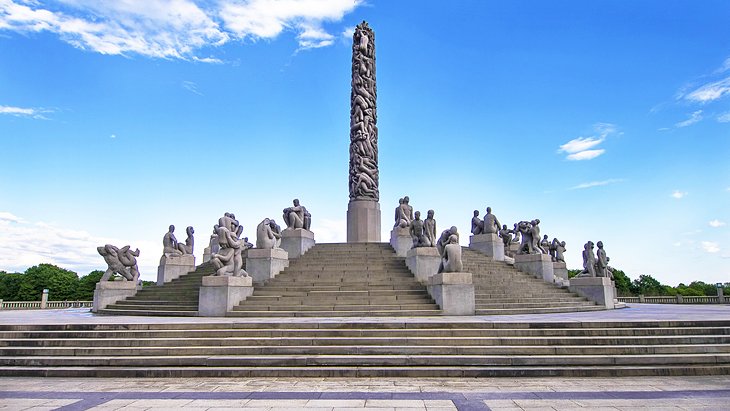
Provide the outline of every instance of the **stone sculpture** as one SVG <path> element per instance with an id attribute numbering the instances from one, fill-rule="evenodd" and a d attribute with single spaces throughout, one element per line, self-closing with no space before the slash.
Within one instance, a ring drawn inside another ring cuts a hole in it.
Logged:
<path id="1" fill-rule="evenodd" d="M 163 237 L 163 254 L 170 256 L 178 256 L 183 254 L 178 247 L 178 242 L 174 234 L 175 226 L 171 224 L 167 233 Z"/>
<path id="2" fill-rule="evenodd" d="M 226 213 L 219 220 L 217 227 L 217 240 L 219 245 L 219 249 L 217 253 L 211 253 L 211 262 L 216 271 L 213 275 L 218 276 L 243 276 L 247 278 L 248 274 L 243 268 L 242 250 L 244 250 L 243 245 L 243 241 L 238 238 L 242 232 L 243 228 L 232 213 Z"/>
<path id="3" fill-rule="evenodd" d="M 350 142 L 349 195 L 351 200 L 366 200 L 379 201 L 379 195 L 378 148 L 377 144 L 378 138 L 376 101 L 377 94 L 376 85 L 374 32 L 364 21 L 355 28 L 353 39 L 351 108 L 350 115 Z"/>
<path id="4" fill-rule="evenodd" d="M 584 251 L 582 252 L 583 262 L 583 271 L 579 275 L 579 277 L 596 277 L 595 266 L 595 257 L 593 252 L 594 244 L 592 241 L 588 241 L 584 246 Z"/>
<path id="5" fill-rule="evenodd" d="M 514 235 L 514 239 L 513 237 L 512 242 L 519 243 L 521 243 L 521 233 L 518 227 L 518 224 L 520 223 L 515 223 L 512 232 Z"/>
<path id="6" fill-rule="evenodd" d="M 443 231 L 437 242 L 436 246 L 438 250 L 440 256 L 443 258 L 445 250 L 445 245 L 449 244 L 450 238 L 452 235 L 456 236 L 457 244 L 459 239 L 459 235 L 456 227 L 452 225 L 452 227 L 448 229 Z"/>
<path id="7" fill-rule="evenodd" d="M 192 226 L 188 226 L 186 229 L 187 238 L 184 244 L 178 242 L 177 248 L 182 255 L 192 255 L 194 247 L 194 230 Z"/>
<path id="8" fill-rule="evenodd" d="M 517 225 L 517 232 L 520 233 L 521 241 L 519 250 L 517 254 L 535 254 L 535 249 L 533 248 L 532 231 L 532 227 L 530 222 L 524 221 L 520 221 Z"/>
<path id="9" fill-rule="evenodd" d="M 427 218 L 424 220 L 424 224 L 425 234 L 429 241 L 432 247 L 435 247 L 437 240 L 436 236 L 437 230 L 436 225 L 436 221 L 434 218 L 434 210 L 428 210 L 427 214 Z"/>
<path id="10" fill-rule="evenodd" d="M 419 219 L 421 215 L 420 211 L 416 211 L 414 219 L 411 222 L 409 231 L 413 240 L 413 247 L 431 247 L 432 243 L 426 234 L 425 224 L 424 220 Z"/>
<path id="11" fill-rule="evenodd" d="M 478 235 L 482 234 L 484 226 L 484 225 L 483 221 L 479 218 L 479 213 L 478 209 L 473 211 L 473 216 L 471 222 L 471 233 L 474 235 Z"/>
<path id="12" fill-rule="evenodd" d="M 602 241 L 598 241 L 596 245 L 597 245 L 598 249 L 596 253 L 596 276 L 601 277 L 609 277 L 608 266 L 608 258 L 604 249 Z"/>
<path id="13" fill-rule="evenodd" d="M 394 227 L 398 227 L 405 228 L 409 226 L 414 218 L 413 215 L 413 207 L 409 205 L 409 197 L 405 196 L 399 200 L 399 206 L 395 210 L 395 223 Z"/>
<path id="14" fill-rule="evenodd" d="M 213 233 L 210 237 L 209 244 L 209 250 L 211 254 L 217 253 L 220 249 L 220 246 L 218 242 L 218 234 L 217 234 L 219 226 L 217 224 L 213 226 Z"/>
<path id="15" fill-rule="evenodd" d="M 459 243 L 458 235 L 449 235 L 449 237 L 444 247 L 444 252 L 442 258 L 442 262 L 439 269 L 439 272 L 463 272 L 462 249 Z"/>
<path id="16" fill-rule="evenodd" d="M 500 238 L 502 238 L 505 250 L 509 250 L 508 249 L 512 242 L 512 235 L 513 231 L 507 228 L 507 225 L 503 225 L 501 231 L 500 229 L 498 233 Z"/>
<path id="17" fill-rule="evenodd" d="M 273 248 L 280 248 L 281 242 L 282 241 L 281 234 L 281 230 L 280 226 L 276 223 L 274 219 L 270 219 L 270 221 L 269 226 L 270 226 L 275 238 L 276 238 L 276 242 Z"/>
<path id="18" fill-rule="evenodd" d="M 544 235 L 542 240 L 541 240 L 539 245 L 544 254 L 548 254 L 549 252 L 550 246 L 551 244 L 548 238 L 548 235 Z"/>
<path id="19" fill-rule="evenodd" d="M 545 251 L 541 248 L 539 243 L 540 239 L 540 230 L 539 226 L 540 220 L 536 219 L 530 222 L 530 234 L 532 242 L 532 248 L 535 253 L 545 253 Z"/>
<path id="20" fill-rule="evenodd" d="M 274 231 L 271 226 L 271 219 L 265 218 L 257 227 L 257 231 L 256 248 L 265 249 L 271 249 L 278 248 L 277 246 L 280 242 L 282 236 Z"/>
<path id="21" fill-rule="evenodd" d="M 496 217 L 491 211 L 491 207 L 486 207 L 486 213 L 483 220 L 482 234 L 495 234 L 499 231 L 500 227 L 500 223 Z"/>
<path id="22" fill-rule="evenodd" d="M 565 241 L 560 241 L 555 247 L 555 262 L 565 262 L 564 255 L 565 250 L 566 252 L 565 245 Z"/>
<path id="23" fill-rule="evenodd" d="M 132 252 L 129 245 L 125 246 L 121 249 L 109 244 L 97 248 L 98 253 L 103 257 L 108 266 L 100 281 L 108 281 L 113 274 L 118 274 L 122 277 L 124 281 L 138 281 L 139 277 L 139 272 L 136 259 L 140 254 L 139 248 Z"/>
<path id="24" fill-rule="evenodd" d="M 283 210 L 283 217 L 288 229 L 301 229 L 310 230 L 311 220 L 311 214 L 307 211 L 305 207 L 301 205 L 298 199 L 293 199 L 293 207 L 288 207 Z"/>

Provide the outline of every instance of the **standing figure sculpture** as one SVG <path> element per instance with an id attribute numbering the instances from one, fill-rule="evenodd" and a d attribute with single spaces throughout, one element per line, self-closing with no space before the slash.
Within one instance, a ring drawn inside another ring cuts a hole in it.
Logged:
<path id="1" fill-rule="evenodd" d="M 540 221 L 539 219 L 535 219 L 530 222 L 530 232 L 532 248 L 534 253 L 546 253 L 542 249 L 539 242 L 540 240 L 540 229 L 539 225 Z"/>
<path id="2" fill-rule="evenodd" d="M 512 232 L 514 235 L 514 239 L 513 237 L 512 242 L 519 243 L 521 243 L 521 233 L 518 227 L 518 224 L 520 223 L 515 223 Z"/>
<path id="3" fill-rule="evenodd" d="M 482 234 L 484 226 L 484 225 L 483 221 L 479 218 L 479 213 L 478 209 L 473 211 L 473 216 L 471 222 L 471 233 L 474 235 L 478 235 Z"/>
<path id="4" fill-rule="evenodd" d="M 424 220 L 424 224 L 425 234 L 429 241 L 432 247 L 436 246 L 437 239 L 436 234 L 437 232 L 436 221 L 434 218 L 434 210 L 428 210 L 427 214 L 427 218 Z"/>
<path id="5" fill-rule="evenodd" d="M 425 222 L 420 219 L 421 212 L 416 210 L 415 214 L 415 218 L 411 222 L 409 230 L 411 236 L 413 240 L 413 248 L 422 247 L 431 247 L 432 245 L 426 233 L 425 226 Z"/>
<path id="6" fill-rule="evenodd" d="M 597 245 L 598 249 L 596 253 L 596 276 L 601 277 L 609 277 L 608 266 L 608 258 L 604 249 L 602 241 L 598 241 L 596 245 Z"/>
<path id="7" fill-rule="evenodd" d="M 293 199 L 293 207 L 288 207 L 283 210 L 283 217 L 288 229 L 302 229 L 309 230 L 311 223 L 311 214 L 307 211 L 305 207 L 301 205 L 298 199 Z"/>
<path id="8" fill-rule="evenodd" d="M 543 252 L 545 254 L 549 254 L 550 244 L 551 244 L 548 238 L 548 235 L 544 235 L 542 240 L 540 242 L 540 248 Z"/>
<path id="9" fill-rule="evenodd" d="M 177 248 L 181 253 L 183 255 L 192 255 L 194 247 L 194 230 L 192 226 L 188 226 L 186 229 L 187 238 L 184 244 L 178 242 Z"/>
<path id="10" fill-rule="evenodd" d="M 108 266 L 100 281 L 108 281 L 113 274 L 118 274 L 122 277 L 124 281 L 137 281 L 139 277 L 136 258 L 140 255 L 139 248 L 134 251 L 130 251 L 130 246 L 126 246 L 120 249 L 110 244 L 103 246 L 97 247 L 97 251 L 104 259 Z"/>
<path id="11" fill-rule="evenodd" d="M 485 234 L 496 234 L 500 229 L 500 224 L 498 220 L 495 215 L 491 211 L 491 207 L 486 207 L 486 213 L 483 220 L 483 224 L 482 233 Z"/>
<path id="12" fill-rule="evenodd" d="M 379 201 L 379 192 L 378 151 L 377 146 L 378 136 L 376 102 L 377 93 L 376 86 L 374 33 L 364 21 L 356 27 L 353 36 L 350 129 L 350 157 L 349 178 L 350 200 L 366 200 Z"/>
<path id="13" fill-rule="evenodd" d="M 399 200 L 399 206 L 395 210 L 395 223 L 394 227 L 406 228 L 410 225 L 413 218 L 413 207 L 409 205 L 409 197 L 405 196 Z"/>
<path id="14" fill-rule="evenodd" d="M 525 221 L 520 221 L 517 225 L 517 230 L 521 237 L 521 241 L 519 250 L 518 254 L 532 254 L 536 253 L 532 236 L 532 223 Z"/>
<path id="15" fill-rule="evenodd" d="M 220 246 L 218 240 L 218 230 L 219 226 L 217 224 L 213 226 L 213 234 L 211 234 L 209 242 L 209 250 L 211 255 L 219 252 L 220 248 Z"/>
<path id="16" fill-rule="evenodd" d="M 256 248 L 263 249 L 272 249 L 277 248 L 277 244 L 279 244 L 281 238 L 280 234 L 274 232 L 271 227 L 271 221 L 269 218 L 265 218 L 257 227 L 257 231 Z"/>
<path id="17" fill-rule="evenodd" d="M 588 241 L 584 246 L 584 250 L 582 254 L 583 260 L 583 271 L 579 275 L 579 277 L 596 277 L 595 266 L 595 257 L 593 252 L 594 244 L 592 241 Z"/>
<path id="18" fill-rule="evenodd" d="M 171 224 L 167 233 L 163 237 L 163 254 L 170 256 L 178 256 L 183 254 L 178 247 L 178 242 L 174 234 L 175 226 Z"/>
<path id="19" fill-rule="evenodd" d="M 555 262 L 565 262 L 564 253 L 566 250 L 565 245 L 565 241 L 560 241 L 555 247 Z"/>

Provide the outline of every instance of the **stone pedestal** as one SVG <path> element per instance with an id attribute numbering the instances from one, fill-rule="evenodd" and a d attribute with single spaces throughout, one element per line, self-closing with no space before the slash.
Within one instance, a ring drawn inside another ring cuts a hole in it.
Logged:
<path id="1" fill-rule="evenodd" d="M 615 291 L 615 286 L 612 280 L 607 277 L 575 277 L 570 280 L 569 290 L 576 293 L 609 309 L 614 309 L 616 296 Z"/>
<path id="2" fill-rule="evenodd" d="M 211 258 L 211 251 L 210 247 L 206 247 L 204 248 L 203 259 L 203 263 L 209 262 Z"/>
<path id="3" fill-rule="evenodd" d="M 505 253 L 503 240 L 496 234 L 481 234 L 479 235 L 474 235 L 470 236 L 469 248 L 480 252 L 492 258 L 497 261 L 504 261 Z"/>
<path id="4" fill-rule="evenodd" d="M 406 257 L 408 252 L 413 246 L 413 240 L 410 234 L 409 228 L 394 227 L 390 234 L 390 244 L 395 251 L 397 256 L 402 257 Z"/>
<path id="5" fill-rule="evenodd" d="M 569 286 L 569 277 L 567 267 L 565 262 L 553 262 L 554 283 L 564 286 Z"/>
<path id="6" fill-rule="evenodd" d="M 96 312 L 107 307 L 107 306 L 135 295 L 137 291 L 137 284 L 133 281 L 101 281 L 96 284 L 96 287 L 94 292 L 92 312 Z"/>
<path id="7" fill-rule="evenodd" d="M 381 242 L 381 211 L 378 201 L 353 200 L 349 202 L 347 213 L 347 243 L 354 243 Z"/>
<path id="8" fill-rule="evenodd" d="M 163 255 L 160 260 L 158 268 L 157 285 L 160 286 L 181 276 L 195 270 L 195 259 L 194 255 L 183 255 L 179 256 Z"/>
<path id="9" fill-rule="evenodd" d="M 248 250 L 248 255 L 246 259 L 246 270 L 254 283 L 262 283 L 274 278 L 280 272 L 289 265 L 288 254 L 284 249 L 260 249 L 254 248 Z"/>
<path id="10" fill-rule="evenodd" d="M 461 272 L 446 272 L 439 273 L 430 277 L 427 289 L 429 293 L 443 311 L 443 315 L 475 315 L 475 292 L 471 273 Z"/>
<path id="11" fill-rule="evenodd" d="M 512 242 L 509 246 L 509 250 L 506 250 L 505 253 L 513 257 L 518 253 L 520 247 L 520 243 L 516 242 Z"/>
<path id="12" fill-rule="evenodd" d="M 553 283 L 554 281 L 553 263 L 550 256 L 546 254 L 517 254 L 514 259 L 515 259 L 514 267 L 519 270 L 531 274 L 537 278 L 542 278 L 545 282 Z"/>
<path id="13" fill-rule="evenodd" d="M 252 277 L 216 276 L 207 276 L 202 278 L 202 285 L 199 291 L 199 308 L 198 315 L 205 317 L 223 317 L 237 305 L 249 296 L 253 294 Z"/>
<path id="14" fill-rule="evenodd" d="M 436 247 L 418 247 L 408 250 L 406 257 L 406 265 L 415 276 L 417 280 L 423 284 L 427 284 L 430 277 L 437 274 L 441 260 Z"/>
<path id="15" fill-rule="evenodd" d="M 289 258 L 297 258 L 304 254 L 308 250 L 315 245 L 314 235 L 311 231 L 304 229 L 293 229 L 287 228 L 281 232 L 282 239 L 281 240 L 281 248 L 287 252 Z"/>

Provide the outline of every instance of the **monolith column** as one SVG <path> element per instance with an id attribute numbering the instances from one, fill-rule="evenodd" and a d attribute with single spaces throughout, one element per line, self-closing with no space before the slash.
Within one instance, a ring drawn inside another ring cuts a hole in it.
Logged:
<path id="1" fill-rule="evenodd" d="M 350 126 L 349 201 L 347 215 L 347 242 L 381 242 L 381 215 L 379 203 L 378 138 L 376 102 L 377 91 L 376 86 L 374 31 L 364 21 L 356 27 L 353 38 Z"/>

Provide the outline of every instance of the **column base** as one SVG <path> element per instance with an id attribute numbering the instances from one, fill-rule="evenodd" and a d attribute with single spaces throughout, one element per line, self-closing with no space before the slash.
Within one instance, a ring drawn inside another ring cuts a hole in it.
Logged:
<path id="1" fill-rule="evenodd" d="M 94 292 L 92 311 L 95 313 L 105 308 L 109 305 L 114 304 L 117 302 L 136 295 L 137 289 L 137 284 L 133 281 L 101 281 L 96 284 Z"/>
<path id="2" fill-rule="evenodd" d="M 470 241 L 469 248 L 480 252 L 492 258 L 497 261 L 504 261 L 505 257 L 504 243 L 500 237 L 496 234 L 481 234 L 479 235 L 474 235 L 470 236 Z"/>
<path id="3" fill-rule="evenodd" d="M 566 288 L 569 284 L 569 277 L 567 267 L 565 262 L 553 262 L 554 282 Z"/>
<path id="4" fill-rule="evenodd" d="M 614 309 L 616 295 L 614 282 L 606 277 L 583 277 L 581 278 L 575 277 L 570 280 L 569 290 L 578 294 L 608 309 Z"/>
<path id="5" fill-rule="evenodd" d="M 223 317 L 237 305 L 249 296 L 253 294 L 252 277 L 216 276 L 207 276 L 202 278 L 202 283 L 199 293 L 199 308 L 198 315 L 204 317 Z"/>
<path id="6" fill-rule="evenodd" d="M 428 292 L 440 307 L 443 315 L 475 315 L 475 292 L 471 273 L 461 272 L 452 272 L 448 273 L 439 273 L 429 278 Z"/>
<path id="7" fill-rule="evenodd" d="M 288 253 L 282 249 L 260 249 L 254 248 L 248 250 L 248 255 L 246 259 L 246 270 L 254 283 L 263 283 L 274 278 L 280 272 L 289 266 Z"/>
<path id="8" fill-rule="evenodd" d="M 289 258 L 298 258 L 315 245 L 314 235 L 311 231 L 303 229 L 293 229 L 287 228 L 281 232 L 282 239 L 281 240 L 281 248 L 287 252 Z"/>
<path id="9" fill-rule="evenodd" d="M 542 278 L 545 282 L 553 283 L 554 281 L 553 263 L 550 256 L 546 254 L 518 254 L 514 256 L 515 261 L 514 266 L 519 270 L 533 275 L 537 278 Z"/>
<path id="10" fill-rule="evenodd" d="M 410 234 L 409 228 L 394 227 L 390 234 L 390 244 L 395 251 L 397 256 L 402 257 L 406 257 L 408 252 L 413 246 L 413 240 Z"/>
<path id="11" fill-rule="evenodd" d="M 195 259 L 194 255 L 183 255 L 177 256 L 167 255 L 163 255 L 160 260 L 158 270 L 157 285 L 160 286 L 190 272 L 195 270 Z"/>
<path id="12" fill-rule="evenodd" d="M 347 216 L 347 243 L 356 243 L 381 242 L 381 211 L 378 201 L 356 200 L 351 200 L 348 205 Z"/>
<path id="13" fill-rule="evenodd" d="M 429 278 L 438 273 L 438 270 L 441 260 L 436 247 L 418 247 L 408 250 L 406 257 L 406 265 L 415 276 L 417 280 L 423 284 L 428 284 Z"/>

